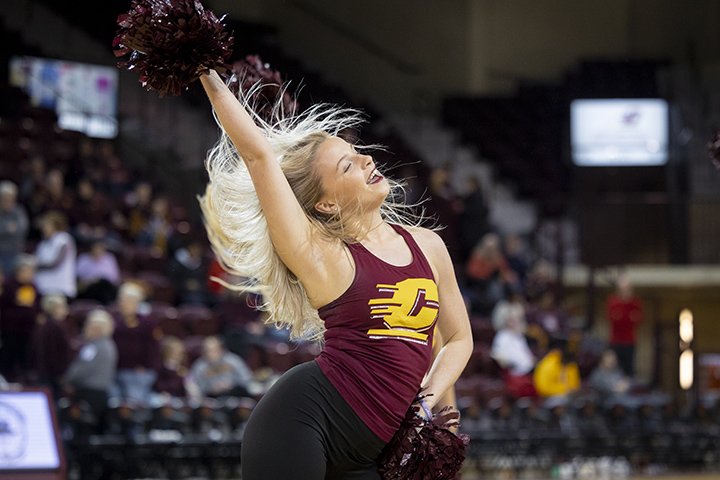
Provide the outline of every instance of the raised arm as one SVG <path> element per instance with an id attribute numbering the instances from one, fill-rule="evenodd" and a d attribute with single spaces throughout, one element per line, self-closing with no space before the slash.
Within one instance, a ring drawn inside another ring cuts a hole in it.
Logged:
<path id="1" fill-rule="evenodd" d="M 300 279 L 316 276 L 321 264 L 316 257 L 319 250 L 311 242 L 311 224 L 297 200 L 276 159 L 276 155 L 260 128 L 256 125 L 246 110 L 217 74 L 211 70 L 210 73 L 201 77 L 201 82 L 222 126 L 246 164 L 269 227 L 270 234 L 276 251 L 287 267 Z"/>
<path id="2" fill-rule="evenodd" d="M 215 71 L 211 70 L 208 74 L 201 76 L 200 80 L 211 103 L 224 129 L 242 156 L 248 166 L 265 163 L 278 164 L 274 161 L 272 148 L 260 129 L 256 125 L 248 113 Z"/>

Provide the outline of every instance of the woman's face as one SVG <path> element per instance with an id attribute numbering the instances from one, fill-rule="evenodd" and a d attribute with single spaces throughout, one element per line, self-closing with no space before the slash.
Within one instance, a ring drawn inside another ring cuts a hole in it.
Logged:
<path id="1" fill-rule="evenodd" d="M 358 202 L 361 207 L 369 210 L 379 208 L 389 193 L 389 184 L 382 174 L 378 172 L 371 156 L 363 154 L 357 152 L 354 147 L 339 137 L 330 137 L 318 146 L 315 156 L 315 165 L 322 185 L 323 195 L 315 207 L 322 213 L 332 214 L 336 213 L 354 202 Z"/>

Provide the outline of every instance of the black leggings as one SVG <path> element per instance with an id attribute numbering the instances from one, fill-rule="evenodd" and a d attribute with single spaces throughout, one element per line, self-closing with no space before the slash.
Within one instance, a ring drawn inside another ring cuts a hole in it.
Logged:
<path id="1" fill-rule="evenodd" d="M 380 480 L 375 462 L 385 443 L 371 431 L 344 400 L 324 375 L 314 360 L 297 366 L 285 373 L 262 398 L 251 415 L 244 433 L 241 458 L 242 480 L 341 480 Z"/>

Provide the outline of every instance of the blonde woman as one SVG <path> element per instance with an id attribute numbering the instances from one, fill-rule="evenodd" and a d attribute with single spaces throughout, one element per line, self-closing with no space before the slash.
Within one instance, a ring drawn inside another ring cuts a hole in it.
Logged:
<path id="1" fill-rule="evenodd" d="M 243 479 L 380 479 L 375 460 L 391 438 L 420 390 L 429 394 L 423 407 L 427 412 L 452 386 L 464 368 L 472 350 L 471 330 L 448 252 L 439 235 L 405 221 L 392 203 L 397 184 L 385 178 L 365 149 L 347 142 L 337 134 L 362 122 L 357 111 L 319 105 L 302 114 L 267 123 L 254 112 L 245 95 L 238 100 L 214 71 L 200 78 L 224 133 L 206 161 L 210 181 L 201 202 L 209 235 L 216 253 L 230 272 L 253 279 L 237 288 L 261 292 L 270 321 L 289 329 L 292 337 L 323 340 L 323 350 L 316 360 L 291 369 L 276 382 L 254 409 L 244 434 L 241 464 Z M 433 361 L 432 350 L 433 330 L 436 325 L 445 343 Z"/>

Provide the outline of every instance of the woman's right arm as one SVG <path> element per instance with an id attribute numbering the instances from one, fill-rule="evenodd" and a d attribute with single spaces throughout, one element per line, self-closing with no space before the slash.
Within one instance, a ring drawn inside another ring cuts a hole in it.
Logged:
<path id="1" fill-rule="evenodd" d="M 311 224 L 297 200 L 275 157 L 276 155 L 268 141 L 245 109 L 214 70 L 201 77 L 201 82 L 222 126 L 246 164 L 269 227 L 270 234 L 276 251 L 287 267 L 299 278 L 317 278 L 323 262 L 318 262 L 317 254 L 318 250 L 311 242 Z"/>

